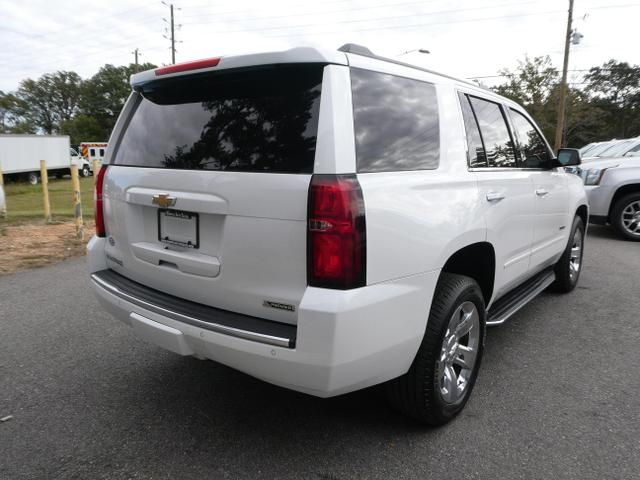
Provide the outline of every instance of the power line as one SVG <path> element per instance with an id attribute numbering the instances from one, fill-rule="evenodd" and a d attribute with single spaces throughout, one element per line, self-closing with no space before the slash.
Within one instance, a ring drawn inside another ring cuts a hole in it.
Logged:
<path id="1" fill-rule="evenodd" d="M 74 26 L 81 27 L 86 27 L 87 23 L 87 19 L 80 21 L 67 24 L 65 20 L 65 28 L 51 32 L 46 32 L 38 34 L 34 34 L 31 32 L 25 32 L 16 30 L 12 30 L 13 32 L 33 39 L 40 38 L 45 38 L 51 35 L 68 34 L 71 29 L 72 31 Z M 156 3 L 155 1 L 143 5 L 117 12 L 110 14 L 100 16 L 100 20 L 117 17 L 121 15 L 145 8 Z M 4 26 L 3 29 L 7 29 Z M 86 31 L 84 33 L 86 36 Z"/>

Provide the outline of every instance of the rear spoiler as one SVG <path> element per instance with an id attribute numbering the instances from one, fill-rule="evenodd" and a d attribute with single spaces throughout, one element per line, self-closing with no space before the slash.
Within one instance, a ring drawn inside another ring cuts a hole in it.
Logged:
<path id="1" fill-rule="evenodd" d="M 347 57 L 345 53 L 337 51 L 324 50 L 308 47 L 300 47 L 284 51 L 221 57 L 192 61 L 149 70 L 131 75 L 130 80 L 131 87 L 135 87 L 159 78 L 171 78 L 195 72 L 201 73 L 226 69 L 275 64 L 304 63 L 318 63 L 348 65 Z"/>

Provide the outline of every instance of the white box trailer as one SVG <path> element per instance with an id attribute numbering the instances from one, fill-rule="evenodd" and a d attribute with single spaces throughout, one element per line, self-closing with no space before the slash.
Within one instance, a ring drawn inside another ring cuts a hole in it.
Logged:
<path id="1" fill-rule="evenodd" d="M 83 173 L 86 162 L 77 157 L 72 157 L 69 136 L 63 135 L 0 134 L 0 165 L 6 178 L 26 179 L 33 184 L 38 183 L 40 176 L 40 161 L 45 159 L 47 170 L 49 175 L 61 176 L 69 173 L 71 162 L 75 160 Z"/>

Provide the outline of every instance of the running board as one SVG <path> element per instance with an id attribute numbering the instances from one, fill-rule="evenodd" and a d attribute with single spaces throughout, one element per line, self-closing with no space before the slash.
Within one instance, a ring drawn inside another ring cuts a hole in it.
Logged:
<path id="1" fill-rule="evenodd" d="M 552 266 L 536 275 L 519 286 L 509 292 L 495 302 L 488 312 L 488 317 L 486 325 L 491 326 L 499 325 L 503 323 L 543 291 L 555 281 L 555 274 Z"/>

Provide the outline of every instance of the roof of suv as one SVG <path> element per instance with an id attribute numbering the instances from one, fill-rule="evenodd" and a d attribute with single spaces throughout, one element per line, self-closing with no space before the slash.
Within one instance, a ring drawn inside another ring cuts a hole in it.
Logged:
<path id="1" fill-rule="evenodd" d="M 192 73 L 196 70 L 200 73 L 225 69 L 263 65 L 289 63 L 323 63 L 343 65 L 349 65 L 349 55 L 359 55 L 383 62 L 390 63 L 427 72 L 477 88 L 482 88 L 472 82 L 427 69 L 417 65 L 403 62 L 394 59 L 378 56 L 365 47 L 353 44 L 346 44 L 337 50 L 318 49 L 311 47 L 300 47 L 282 51 L 219 57 L 212 59 L 209 66 L 203 66 L 207 62 L 202 60 L 187 62 L 168 67 L 153 69 L 134 74 L 130 77 L 130 84 L 135 87 L 159 78 L 171 78 Z"/>

